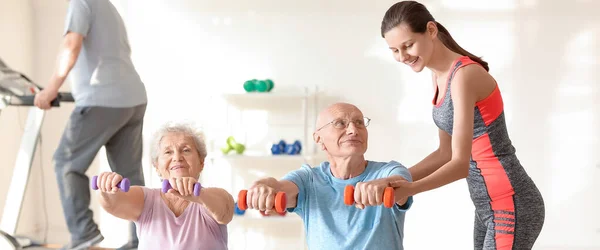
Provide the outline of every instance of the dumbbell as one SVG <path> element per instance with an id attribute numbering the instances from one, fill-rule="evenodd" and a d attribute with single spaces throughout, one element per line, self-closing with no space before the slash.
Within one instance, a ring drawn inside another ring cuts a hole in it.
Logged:
<path id="1" fill-rule="evenodd" d="M 117 182 L 117 187 L 121 190 L 125 192 L 128 192 L 130 187 L 130 182 L 128 178 L 123 178 L 118 184 Z M 91 182 L 91 188 L 94 190 L 98 190 L 97 179 L 98 181 L 98 176 L 93 176 Z"/>
<path id="2" fill-rule="evenodd" d="M 237 215 L 243 215 L 245 214 L 245 210 L 243 210 L 239 209 L 238 203 L 236 201 L 234 204 L 234 213 Z"/>
<path id="3" fill-rule="evenodd" d="M 284 140 L 280 140 L 279 143 L 273 144 L 271 148 L 271 150 L 272 154 L 276 155 L 281 154 L 284 152 L 286 144 Z"/>
<path id="4" fill-rule="evenodd" d="M 170 180 L 164 179 L 162 183 L 162 191 L 163 193 L 167 193 L 172 187 L 169 181 Z M 193 192 L 194 196 L 199 196 L 201 187 L 201 184 L 197 182 L 197 183 L 194 184 L 194 190 Z"/>
<path id="5" fill-rule="evenodd" d="M 294 155 L 299 154 L 302 148 L 301 143 L 298 139 L 292 144 L 286 144 L 284 140 L 282 140 L 278 143 L 272 145 L 271 150 L 272 154 L 276 155 L 283 154 Z"/>
<path id="6" fill-rule="evenodd" d="M 271 79 L 261 80 L 254 79 L 244 82 L 243 86 L 245 91 L 248 92 L 255 92 L 253 91 L 262 92 L 269 92 L 273 89 L 274 85 L 273 81 Z"/>
<path id="7" fill-rule="evenodd" d="M 287 203 L 286 196 L 285 192 L 277 192 L 277 193 L 275 197 L 275 202 L 274 206 L 277 213 L 282 216 L 286 214 Z M 239 210 L 244 211 L 248 208 L 246 200 L 248 190 L 241 190 L 238 194 L 238 198 L 237 205 L 239 209 Z M 266 216 L 266 214 L 262 211 L 259 212 L 264 216 Z"/>
<path id="8" fill-rule="evenodd" d="M 383 198 L 383 202 L 385 207 L 388 208 L 392 208 L 395 202 L 394 193 L 394 189 L 391 187 L 386 187 L 384 191 Z M 354 186 L 350 185 L 345 186 L 344 195 L 344 203 L 349 206 L 354 204 Z"/>
<path id="9" fill-rule="evenodd" d="M 220 149 L 222 150 L 223 154 L 227 154 L 232 150 L 233 150 L 238 154 L 243 154 L 243 153 L 245 150 L 245 145 L 236 142 L 234 137 L 233 136 L 229 136 L 226 141 L 227 143 L 226 147 Z"/>

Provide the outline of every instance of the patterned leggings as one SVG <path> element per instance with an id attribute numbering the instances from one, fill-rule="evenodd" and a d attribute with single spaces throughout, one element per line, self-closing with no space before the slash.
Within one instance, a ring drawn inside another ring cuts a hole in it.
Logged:
<path id="1" fill-rule="evenodd" d="M 523 250 L 532 248 L 543 226 L 545 217 L 545 208 L 543 199 L 538 189 L 532 184 L 528 187 L 520 186 L 520 192 L 501 199 L 513 199 L 514 209 L 492 209 L 490 205 L 476 205 L 474 236 L 474 249 L 477 250 Z"/>

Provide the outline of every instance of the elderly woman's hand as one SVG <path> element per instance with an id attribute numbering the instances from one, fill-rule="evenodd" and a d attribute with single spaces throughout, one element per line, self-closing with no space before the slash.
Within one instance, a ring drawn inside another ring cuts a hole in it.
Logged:
<path id="1" fill-rule="evenodd" d="M 182 198 L 192 198 L 194 194 L 194 186 L 197 182 L 196 178 L 190 177 L 173 177 L 169 179 L 169 182 L 172 188 L 166 193 L 171 194 L 179 196 Z"/>
<path id="2" fill-rule="evenodd" d="M 104 193 L 108 193 L 113 194 L 119 191 L 119 186 L 118 188 L 119 183 L 123 180 L 123 177 L 119 174 L 115 172 L 104 172 L 100 174 L 99 174 L 97 178 L 97 183 L 98 190 L 99 190 Z"/>
<path id="3" fill-rule="evenodd" d="M 257 209 L 261 211 L 265 211 L 266 214 L 276 213 L 274 208 L 275 200 L 275 196 L 280 189 L 278 181 L 274 178 L 265 178 L 255 182 L 248 190 L 246 198 L 247 198 L 247 202 L 248 208 L 253 209 Z"/>

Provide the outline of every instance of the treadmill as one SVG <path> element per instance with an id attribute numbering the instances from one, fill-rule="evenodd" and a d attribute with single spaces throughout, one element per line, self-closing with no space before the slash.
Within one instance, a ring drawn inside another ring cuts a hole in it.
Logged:
<path id="1" fill-rule="evenodd" d="M 35 94 L 41 91 L 42 88 L 36 84 L 23 74 L 11 69 L 0 58 L 0 115 L 2 110 L 11 106 L 30 106 L 18 153 L 3 212 L 0 223 L 0 249 L 5 250 L 22 249 L 32 245 L 31 239 L 21 238 L 15 236 L 24 197 L 33 162 L 44 117 L 45 111 L 34 106 L 34 102 Z M 73 96 L 67 92 L 60 92 L 57 98 L 51 102 L 51 107 L 59 107 L 61 102 L 74 102 Z"/>

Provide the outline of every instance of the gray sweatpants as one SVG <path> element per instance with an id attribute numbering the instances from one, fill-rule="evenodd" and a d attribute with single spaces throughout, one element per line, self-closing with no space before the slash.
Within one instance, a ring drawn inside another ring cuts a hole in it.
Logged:
<path id="1" fill-rule="evenodd" d="M 98 225 L 93 221 L 93 213 L 90 209 L 90 180 L 85 173 L 101 148 L 105 146 L 108 162 L 112 171 L 116 172 L 130 180 L 132 185 L 145 185 L 142 168 L 142 157 L 143 145 L 142 138 L 143 120 L 147 104 L 137 106 L 129 108 L 87 107 L 75 107 L 72 113 L 53 158 L 63 211 L 73 241 L 79 241 L 99 233 Z"/>

